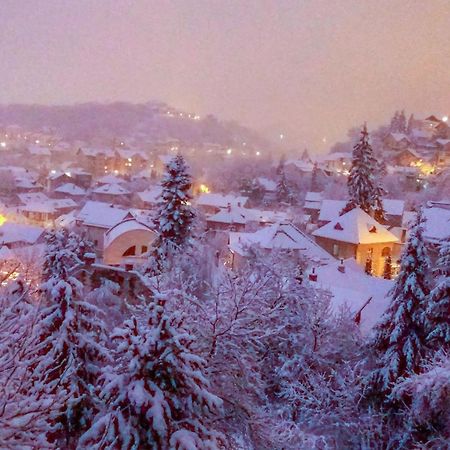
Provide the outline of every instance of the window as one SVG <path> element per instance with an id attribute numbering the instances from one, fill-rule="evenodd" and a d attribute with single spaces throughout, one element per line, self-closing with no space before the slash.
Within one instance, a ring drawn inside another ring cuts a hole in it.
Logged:
<path id="1" fill-rule="evenodd" d="M 94 240 L 94 245 L 97 246 L 98 246 L 98 240 Z"/>
<path id="2" fill-rule="evenodd" d="M 136 255 L 136 246 L 130 246 L 123 254 L 123 256 L 132 256 Z"/>
<path id="3" fill-rule="evenodd" d="M 148 251 L 148 247 L 144 245 L 144 246 L 141 247 L 141 253 L 143 254 L 147 252 Z"/>
<path id="4" fill-rule="evenodd" d="M 382 257 L 392 256 L 391 255 L 391 249 L 388 247 L 386 247 L 382 249 Z"/>
<path id="5" fill-rule="evenodd" d="M 333 244 L 332 251 L 333 256 L 337 257 L 339 254 L 339 245 L 337 244 Z"/>

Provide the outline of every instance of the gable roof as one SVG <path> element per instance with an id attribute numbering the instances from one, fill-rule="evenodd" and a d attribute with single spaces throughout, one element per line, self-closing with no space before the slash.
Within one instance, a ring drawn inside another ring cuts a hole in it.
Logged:
<path id="1" fill-rule="evenodd" d="M 86 194 L 86 191 L 82 188 L 72 183 L 67 183 L 58 187 L 54 190 L 55 192 L 62 193 L 75 196 L 82 196 Z"/>
<path id="2" fill-rule="evenodd" d="M 81 221 L 86 225 L 95 226 L 101 228 L 110 228 L 124 219 L 129 212 L 126 210 L 104 202 L 88 201 L 76 215 L 77 220 Z"/>
<path id="3" fill-rule="evenodd" d="M 237 206 L 239 203 L 242 207 L 247 201 L 249 197 L 241 196 L 237 196 L 230 194 L 225 195 L 217 193 L 206 193 L 200 195 L 196 200 L 197 206 L 213 206 L 219 208 L 227 208 L 228 204 L 232 206 Z"/>
<path id="4" fill-rule="evenodd" d="M 329 254 L 300 230 L 292 224 L 287 222 L 279 222 L 252 233 L 230 233 L 230 249 L 238 252 L 242 254 L 245 246 L 249 245 L 256 244 L 265 249 L 297 250 L 311 260 L 317 262 L 327 262 L 333 259 Z"/>
<path id="5" fill-rule="evenodd" d="M 117 184 L 103 184 L 92 191 L 93 193 L 98 194 L 104 194 L 121 196 L 122 195 L 126 195 L 130 194 L 130 191 L 129 191 L 123 187 Z"/>
<path id="6" fill-rule="evenodd" d="M 339 216 L 340 212 L 342 211 L 346 204 L 346 200 L 332 200 L 324 199 L 321 205 L 319 217 L 319 221 L 323 221 L 328 222 L 334 219 Z M 403 200 L 393 199 L 383 199 L 382 202 L 384 210 L 387 215 L 396 216 L 400 216 L 403 214 L 405 203 Z"/>
<path id="7" fill-rule="evenodd" d="M 341 216 L 336 218 L 322 227 L 313 232 L 313 236 L 321 237 L 354 244 L 371 244 L 380 243 L 397 242 L 398 238 L 365 212 L 359 208 L 355 208 Z"/>

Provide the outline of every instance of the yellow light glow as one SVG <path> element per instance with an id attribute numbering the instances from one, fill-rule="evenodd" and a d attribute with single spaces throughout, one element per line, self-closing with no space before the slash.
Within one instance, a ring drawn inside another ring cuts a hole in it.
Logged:
<path id="1" fill-rule="evenodd" d="M 448 116 L 444 116 L 442 119 L 443 122 L 447 122 L 448 120 Z"/>
<path id="2" fill-rule="evenodd" d="M 0 215 L 0 226 L 4 224 L 7 220 L 5 216 L 1 214 Z"/>
<path id="3" fill-rule="evenodd" d="M 210 191 L 209 187 L 204 184 L 201 184 L 199 187 L 200 192 L 203 193 L 210 193 Z"/>

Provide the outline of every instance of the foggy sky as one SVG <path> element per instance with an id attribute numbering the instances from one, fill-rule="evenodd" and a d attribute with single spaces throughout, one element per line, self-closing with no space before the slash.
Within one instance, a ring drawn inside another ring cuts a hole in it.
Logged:
<path id="1" fill-rule="evenodd" d="M 347 129 L 366 120 L 371 128 L 388 118 L 395 109 L 405 108 L 408 112 L 450 114 L 450 0 L 257 0 L 173 0 L 0 0 L 0 102 L 58 104 L 79 102 L 120 100 L 142 102 L 152 99 L 162 100 L 179 108 L 201 114 L 212 112 L 225 119 L 236 119 L 274 138 L 281 132 L 286 135 L 287 143 L 319 150 L 344 137 Z"/>

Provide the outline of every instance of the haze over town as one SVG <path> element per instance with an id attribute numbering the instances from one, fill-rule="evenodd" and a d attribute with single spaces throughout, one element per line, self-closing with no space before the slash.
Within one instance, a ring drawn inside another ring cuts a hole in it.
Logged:
<path id="1" fill-rule="evenodd" d="M 276 140 L 281 132 L 290 146 L 309 147 L 313 152 L 326 150 L 330 144 L 345 137 L 347 129 L 366 120 L 371 128 L 378 126 L 385 121 L 386 112 L 404 108 L 422 115 L 448 115 L 448 96 L 450 55 L 445 44 L 450 40 L 450 11 L 446 0 L 423 2 L 406 0 L 366 2 L 324 0 L 308 1 L 282 0 L 214 2 L 180 1 L 173 2 L 118 0 L 90 1 L 42 0 L 29 11 L 30 1 L 3 0 L 0 33 L 0 52 L 3 68 L 0 74 L 0 103 L 68 104 L 95 101 L 128 101 L 141 103 L 156 99 L 202 115 L 212 113 L 228 120 L 236 120 L 259 131 L 267 138 Z"/>

